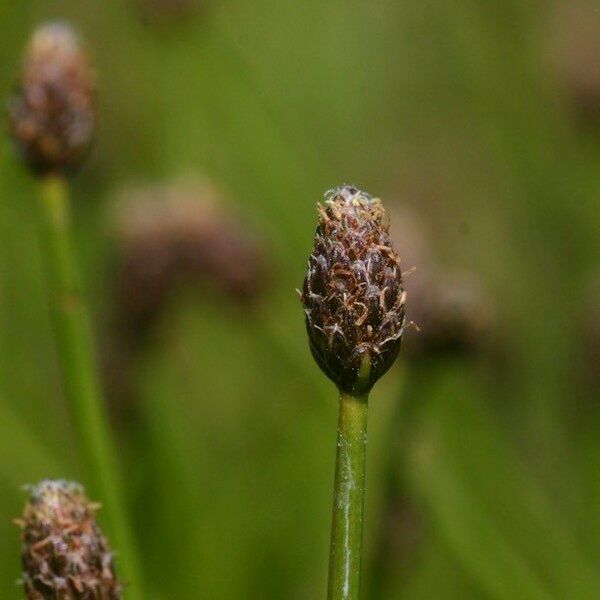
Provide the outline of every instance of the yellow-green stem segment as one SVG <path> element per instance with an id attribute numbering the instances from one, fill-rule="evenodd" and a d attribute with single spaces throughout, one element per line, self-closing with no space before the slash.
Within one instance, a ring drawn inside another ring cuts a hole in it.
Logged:
<path id="1" fill-rule="evenodd" d="M 68 183 L 63 177 L 53 176 L 41 179 L 39 196 L 40 220 L 40 240 L 45 269 L 58 355 L 65 394 L 70 408 L 83 473 L 82 482 L 87 487 L 90 497 L 100 500 L 103 506 L 103 517 L 107 525 L 106 530 L 117 553 L 119 576 L 126 585 L 126 597 L 130 600 L 140 600 L 143 595 L 139 576 L 138 563 L 130 528 L 125 513 L 114 444 L 110 434 L 104 404 L 102 400 L 94 356 L 91 329 L 86 307 L 80 293 L 78 276 L 70 238 L 70 212 Z"/>
<path id="2" fill-rule="evenodd" d="M 328 600 L 358 600 L 360 591 L 365 474 L 367 430 L 368 392 L 354 394 L 350 393 L 340 392 L 336 466 L 335 473 L 329 570 Z M 361 378 L 368 379 L 370 361 L 365 360 L 361 372 Z"/>

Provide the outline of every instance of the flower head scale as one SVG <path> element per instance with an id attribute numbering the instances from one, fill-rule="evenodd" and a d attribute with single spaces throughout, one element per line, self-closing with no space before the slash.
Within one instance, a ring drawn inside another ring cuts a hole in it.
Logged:
<path id="1" fill-rule="evenodd" d="M 114 573 L 112 554 L 104 537 L 95 520 L 95 512 L 99 506 L 87 500 L 82 487 L 75 483 L 58 480 L 45 480 L 30 489 L 30 497 L 22 517 L 16 522 L 22 527 L 22 543 L 23 581 L 28 600 L 121 600 L 121 587 Z"/>
<path id="2" fill-rule="evenodd" d="M 342 391 L 360 393 L 368 391 L 390 367 L 397 356 L 403 331 L 405 294 L 403 290 L 399 258 L 391 243 L 384 209 L 380 200 L 372 197 L 349 184 L 325 193 L 325 205 L 318 205 L 319 220 L 301 296 L 305 310 L 307 330 L 312 354 L 322 370 Z"/>
<path id="3" fill-rule="evenodd" d="M 11 132 L 18 148 L 25 161 L 36 174 L 58 173 L 63 175 L 78 166 L 87 153 L 92 137 L 95 125 L 94 97 L 95 93 L 94 77 L 78 37 L 68 25 L 58 22 L 41 25 L 34 33 L 25 54 L 18 90 L 9 107 Z"/>

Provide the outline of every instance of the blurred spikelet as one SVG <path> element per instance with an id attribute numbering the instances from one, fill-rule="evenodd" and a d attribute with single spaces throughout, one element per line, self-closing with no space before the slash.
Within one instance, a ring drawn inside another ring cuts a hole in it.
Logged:
<path id="1" fill-rule="evenodd" d="M 22 527 L 22 546 L 23 582 L 28 600 L 121 600 L 122 590 L 114 572 L 113 557 L 106 539 L 96 523 L 95 513 L 99 506 L 89 501 L 80 485 L 60 480 L 45 480 L 30 489 L 30 498 L 24 510 L 23 517 L 16 522 Z"/>
<path id="2" fill-rule="evenodd" d="M 600 126 L 600 11 L 596 0 L 564 0 L 557 5 L 553 26 L 555 31 L 552 36 L 555 46 L 552 51 L 556 65 L 559 82 L 570 105 L 577 117 L 586 125 Z"/>
<path id="3" fill-rule="evenodd" d="M 475 354 L 484 347 L 491 331 L 493 320 L 493 309 L 475 278 L 465 271 L 455 269 L 436 274 L 436 278 L 425 283 L 412 297 L 414 305 L 411 315 L 420 330 L 418 335 L 412 336 L 409 354 L 413 355 L 465 354 Z"/>
<path id="4" fill-rule="evenodd" d="M 404 353 L 410 360 L 420 360 L 427 357 L 444 355 L 475 354 L 488 343 L 495 324 L 495 308 L 484 292 L 474 275 L 459 269 L 440 268 L 434 261 L 426 228 L 416 214 L 403 205 L 392 205 L 390 212 L 392 216 L 391 234 L 408 270 L 404 285 L 407 291 L 407 320 L 415 326 L 407 328 Z"/>
<path id="5" fill-rule="evenodd" d="M 111 285 L 114 292 L 113 313 L 104 355 L 104 377 L 107 395 L 114 409 L 122 419 L 136 405 L 129 382 L 137 353 L 144 348 L 170 303 L 183 288 L 215 293 L 230 306 L 251 310 L 257 305 L 268 283 L 270 266 L 259 237 L 232 209 L 228 209 L 214 187 L 205 181 L 187 181 L 169 184 L 137 187 L 122 191 L 116 199 L 112 217 L 117 245 L 115 280 Z"/>
<path id="6" fill-rule="evenodd" d="M 87 152 L 93 135 L 95 123 L 94 98 L 94 77 L 85 54 L 75 33 L 68 25 L 61 23 L 51 23 L 40 26 L 34 33 L 25 54 L 17 93 L 9 104 L 11 132 L 21 155 L 35 173 L 43 175 L 50 173 L 66 174 L 79 165 Z"/>
<path id="7" fill-rule="evenodd" d="M 253 235 L 235 214 L 226 208 L 215 189 L 207 183 L 197 182 L 139 188 L 123 192 L 117 203 L 116 212 L 116 232 L 119 250 L 117 305 L 120 325 L 139 333 L 145 331 L 153 324 L 172 294 L 178 287 L 188 285 L 209 286 L 236 303 L 247 306 L 257 301 L 266 282 L 266 260 L 257 236 Z"/>

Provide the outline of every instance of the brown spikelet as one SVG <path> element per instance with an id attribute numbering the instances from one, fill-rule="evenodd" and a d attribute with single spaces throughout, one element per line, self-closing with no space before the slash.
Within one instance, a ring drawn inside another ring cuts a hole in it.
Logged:
<path id="1" fill-rule="evenodd" d="M 224 309 L 239 310 L 246 316 L 257 309 L 270 281 L 273 259 L 267 252 L 260 232 L 244 221 L 211 182 L 196 177 L 170 183 L 137 186 L 120 191 L 110 212 L 116 245 L 110 285 L 113 297 L 109 327 L 104 327 L 103 377 L 114 414 L 120 421 L 134 417 L 137 403 L 131 382 L 137 359 L 160 328 L 163 316 L 182 291 L 217 301 Z"/>
<path id="2" fill-rule="evenodd" d="M 75 483 L 58 480 L 46 480 L 31 489 L 29 501 L 26 506 L 22 518 L 17 521 L 22 529 L 22 547 L 23 581 L 28 600 L 120 600 L 122 596 L 121 588 L 114 571 L 112 554 L 107 541 L 96 523 L 95 514 L 98 506 L 87 499 L 81 486 Z"/>
<path id="3" fill-rule="evenodd" d="M 234 212 L 226 208 L 217 191 L 208 182 L 195 182 L 145 187 L 124 192 L 118 202 L 116 218 L 119 249 L 119 273 L 118 308 L 121 326 L 132 327 L 135 331 L 146 329 L 154 321 L 169 298 L 181 286 L 197 285 L 213 288 L 237 304 L 249 307 L 258 299 L 267 279 L 265 257 L 257 236 L 252 233 L 251 228 L 245 227 Z"/>
<path id="4" fill-rule="evenodd" d="M 587 129 L 591 127 L 600 128 L 600 60 L 600 12 L 596 0 L 572 0 L 555 3 L 554 16 L 551 29 L 546 36 L 552 44 L 547 54 L 553 58 L 558 83 L 569 108 L 578 123 Z"/>
<path id="5" fill-rule="evenodd" d="M 403 204 L 394 204 L 388 209 L 393 218 L 391 234 L 407 266 L 404 283 L 410 301 L 406 311 L 407 325 L 405 335 L 405 357 L 412 361 L 419 361 L 436 356 L 471 356 L 483 349 L 496 337 L 496 310 L 475 275 L 467 271 L 455 268 L 441 267 L 435 262 L 429 231 L 419 215 Z"/>
<path id="6" fill-rule="evenodd" d="M 398 353 L 404 325 L 404 295 L 399 258 L 390 240 L 383 205 L 379 199 L 373 198 L 349 184 L 326 193 L 325 206 L 319 205 L 319 221 L 300 299 L 305 307 L 306 325 L 312 354 L 322 370 L 343 392 L 366 392 L 390 368 Z M 364 360 L 370 361 L 370 374 L 367 382 L 359 382 L 359 371 Z"/>
<path id="7" fill-rule="evenodd" d="M 408 316 L 419 329 L 411 333 L 407 351 L 407 357 L 417 360 L 432 356 L 474 355 L 481 351 L 491 340 L 495 318 L 493 307 L 475 278 L 471 274 L 455 269 L 449 271 L 437 272 L 435 276 L 423 280 L 420 285 L 410 292 L 413 301 Z"/>
<path id="8" fill-rule="evenodd" d="M 17 93 L 9 105 L 11 131 L 19 152 L 32 170 L 41 175 L 52 173 L 66 174 L 79 165 L 87 153 L 92 137 L 95 123 L 94 100 L 94 78 L 77 36 L 68 25 L 61 23 L 49 23 L 41 26 L 34 32 L 25 55 Z"/>

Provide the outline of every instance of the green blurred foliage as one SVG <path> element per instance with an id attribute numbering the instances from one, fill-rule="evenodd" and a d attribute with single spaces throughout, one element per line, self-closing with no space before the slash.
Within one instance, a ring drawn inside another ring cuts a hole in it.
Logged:
<path id="1" fill-rule="evenodd" d="M 582 343 L 586 289 L 599 264 L 600 128 L 579 119 L 552 61 L 558 2 L 341 1 L 205 0 L 200 8 L 179 14 L 144 13 L 133 0 L 95 2 L 31 0 L 0 5 L 0 95 L 10 95 L 23 46 L 36 23 L 54 17 L 70 20 L 85 36 L 99 75 L 100 126 L 92 156 L 74 182 L 75 236 L 87 294 L 93 310 L 100 348 L 109 331 L 114 272 L 107 214 L 115 192 L 134 181 L 164 182 L 192 172 L 207 175 L 227 191 L 230 203 L 264 232 L 274 272 L 258 310 L 247 314 L 212 294 L 189 291 L 169 304 L 157 331 L 126 374 L 133 403 L 128 419 L 114 424 L 150 598 L 322 598 L 326 576 L 336 420 L 335 390 L 317 371 L 307 348 L 301 310 L 294 289 L 301 284 L 315 221 L 314 204 L 325 190 L 348 180 L 394 204 L 401 201 L 415 209 L 430 227 L 438 263 L 475 271 L 497 306 L 500 347 L 475 357 L 400 364 L 376 387 L 371 399 L 364 598 L 592 599 L 600 597 L 600 417 Z M 0 598 L 19 598 L 18 530 L 10 521 L 22 510 L 22 485 L 47 476 L 87 479 L 79 469 L 52 342 L 35 230 L 34 186 L 3 135 L 0 150 Z"/>

